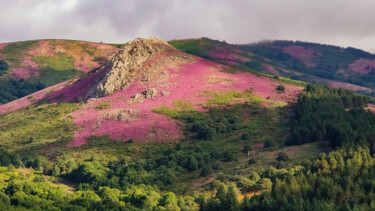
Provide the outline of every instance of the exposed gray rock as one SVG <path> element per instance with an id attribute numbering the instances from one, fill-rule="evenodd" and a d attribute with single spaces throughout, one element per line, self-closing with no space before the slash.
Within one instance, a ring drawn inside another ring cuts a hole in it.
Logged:
<path id="1" fill-rule="evenodd" d="M 103 97 L 123 89 L 131 84 L 135 80 L 138 73 L 145 62 L 149 59 L 154 57 L 158 53 L 168 49 L 174 48 L 165 41 L 158 38 L 152 38 L 144 39 L 138 38 L 133 41 L 126 43 L 123 50 L 118 53 L 111 58 L 105 68 L 107 69 L 105 75 L 97 81 L 95 85 L 89 90 L 85 99 Z M 148 81 L 149 79 L 146 74 L 142 79 L 144 81 Z"/>
<path id="2" fill-rule="evenodd" d="M 151 99 L 155 98 L 157 94 L 157 90 L 154 88 L 148 88 L 147 90 L 143 92 L 143 93 L 145 97 L 145 98 L 150 99 Z"/>
<path id="3" fill-rule="evenodd" d="M 134 102 L 135 101 L 139 101 L 144 99 L 145 97 L 143 93 L 138 93 L 134 96 L 133 97 Z"/>

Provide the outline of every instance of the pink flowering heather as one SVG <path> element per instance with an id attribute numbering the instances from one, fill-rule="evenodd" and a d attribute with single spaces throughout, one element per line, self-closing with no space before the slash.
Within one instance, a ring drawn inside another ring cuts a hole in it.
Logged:
<path id="1" fill-rule="evenodd" d="M 0 51 L 2 49 L 7 45 L 9 44 L 7 43 L 0 43 Z"/>
<path id="2" fill-rule="evenodd" d="M 312 67 L 316 65 L 312 60 L 312 59 L 317 56 L 321 56 L 323 55 L 319 52 L 318 52 L 311 48 L 307 48 L 303 46 L 285 46 L 287 47 L 283 47 L 282 50 L 283 52 L 288 54 L 293 57 L 298 59 L 305 63 L 305 65 L 310 66 Z"/>
<path id="3" fill-rule="evenodd" d="M 38 68 L 38 64 L 36 62 L 32 61 L 30 56 L 26 56 L 25 58 L 24 56 L 23 62 L 22 60 L 21 66 L 25 66 L 33 69 L 37 69 Z"/>
<path id="4" fill-rule="evenodd" d="M 64 101 L 73 102 L 83 98 L 91 87 L 94 85 L 95 81 L 105 73 L 104 69 L 102 70 L 97 72 L 84 79 L 77 81 L 78 77 L 73 81 L 76 83 L 74 83 L 69 86 L 67 86 L 51 94 L 49 97 L 53 102 L 62 102 Z"/>
<path id="5" fill-rule="evenodd" d="M 373 91 L 369 88 L 361 86 L 348 83 L 336 81 L 331 80 L 327 80 L 328 82 L 328 86 L 332 88 L 341 88 L 354 91 L 363 91 L 370 92 Z"/>
<path id="6" fill-rule="evenodd" d="M 290 99 L 295 99 L 302 88 L 292 86 L 285 84 L 286 89 L 284 93 L 278 93 L 276 89 L 277 83 L 271 79 L 262 77 L 258 77 L 250 73 L 240 72 L 232 74 L 223 71 L 226 67 L 210 61 L 202 59 L 198 59 L 194 63 L 182 64 L 177 68 L 170 68 L 166 67 L 163 69 L 169 73 L 169 77 L 162 83 L 157 84 L 153 82 L 142 82 L 138 79 L 128 87 L 111 95 L 96 100 L 85 105 L 83 108 L 76 111 L 71 114 L 74 118 L 74 122 L 80 129 L 75 132 L 75 138 L 68 146 L 78 146 L 86 143 L 88 137 L 95 135 L 104 135 L 108 134 L 111 138 L 125 141 L 132 139 L 139 141 L 151 140 L 162 141 L 171 141 L 178 140 L 183 134 L 179 127 L 178 122 L 166 116 L 158 114 L 152 112 L 153 109 L 163 106 L 173 107 L 173 103 L 178 100 L 185 100 L 193 104 L 197 110 L 204 110 L 200 105 L 208 100 L 208 96 L 204 95 L 205 91 L 227 92 L 236 90 L 243 91 L 252 88 L 254 94 L 264 97 L 269 97 L 273 100 L 286 101 Z M 149 87 L 157 88 L 158 93 L 154 99 L 145 99 L 141 102 L 134 102 L 131 97 L 142 92 Z M 111 107 L 103 110 L 94 109 L 96 106 L 104 102 L 110 103 Z M 128 117 L 124 120 L 118 120 L 117 115 L 122 109 Z M 67 91 L 62 89 L 62 93 L 69 93 L 76 94 L 76 92 Z M 166 96 L 161 96 L 160 91 L 170 93 Z M 91 82 L 80 81 L 76 85 L 81 83 L 91 84 Z"/>
<path id="7" fill-rule="evenodd" d="M 38 47 L 34 49 L 32 49 L 27 51 L 27 54 L 33 56 L 52 56 L 56 53 L 54 48 L 48 43 L 51 41 L 46 40 L 42 40 L 38 42 Z"/>
<path id="8" fill-rule="evenodd" d="M 31 77 L 38 77 L 39 75 L 39 71 L 37 69 L 29 68 L 16 68 L 12 70 L 12 75 L 13 75 L 18 78 L 22 79 L 26 79 L 25 80 Z"/>
<path id="9" fill-rule="evenodd" d="M 374 60 L 364 59 L 361 58 L 348 65 L 349 70 L 353 70 L 352 71 L 364 74 L 367 74 L 372 71 L 373 68 L 375 68 L 375 58 Z"/>

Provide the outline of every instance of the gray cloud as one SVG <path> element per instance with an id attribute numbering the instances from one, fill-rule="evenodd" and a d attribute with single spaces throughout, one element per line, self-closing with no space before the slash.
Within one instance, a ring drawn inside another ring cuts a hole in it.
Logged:
<path id="1" fill-rule="evenodd" d="M 162 0 L 31 0 L 0 0 L 1 5 L 0 10 L 0 42 L 36 39 L 53 38 L 75 39 L 116 43 L 122 43 L 137 37 L 157 36 L 169 40 L 204 36 L 227 41 L 233 43 L 248 43 L 266 39 L 275 39 L 298 40 L 333 44 L 343 46 L 351 46 L 375 52 L 375 29 L 372 25 L 375 20 L 375 1 L 365 0 L 303 0 Z"/>

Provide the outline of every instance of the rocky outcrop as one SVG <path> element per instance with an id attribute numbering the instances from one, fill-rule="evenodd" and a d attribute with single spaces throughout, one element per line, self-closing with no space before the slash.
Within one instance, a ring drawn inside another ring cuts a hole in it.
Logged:
<path id="1" fill-rule="evenodd" d="M 157 94 L 157 90 L 154 88 L 148 88 L 148 89 L 141 93 L 137 93 L 137 94 L 133 96 L 133 101 L 138 102 L 142 102 L 144 98 L 145 99 L 153 99 L 155 98 Z"/>
<path id="2" fill-rule="evenodd" d="M 102 97 L 106 96 L 115 92 L 123 89 L 131 84 L 139 74 L 142 79 L 142 81 L 146 81 L 150 80 L 148 76 L 140 73 L 140 71 L 145 62 L 151 58 L 155 57 L 159 53 L 164 51 L 168 49 L 175 49 L 165 41 L 161 39 L 156 38 L 152 38 L 144 39 L 139 38 L 135 40 L 127 43 L 126 43 L 123 50 L 111 58 L 106 66 L 106 71 L 105 75 L 101 78 L 96 83 L 88 92 L 86 96 L 86 99 Z M 156 94 L 156 90 L 148 90 L 145 95 L 146 98 L 153 98 Z"/>

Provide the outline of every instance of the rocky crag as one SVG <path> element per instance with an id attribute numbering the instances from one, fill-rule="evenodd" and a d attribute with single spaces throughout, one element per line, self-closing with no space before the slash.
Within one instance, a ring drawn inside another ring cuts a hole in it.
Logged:
<path id="1" fill-rule="evenodd" d="M 158 65 L 150 63 L 150 59 L 154 58 L 166 51 L 177 51 L 174 47 L 170 46 L 167 42 L 161 39 L 152 37 L 145 39 L 139 38 L 125 44 L 124 49 L 112 57 L 104 68 L 106 69 L 106 73 L 96 81 L 95 85 L 91 87 L 86 96 L 86 99 L 105 97 L 117 91 L 122 90 L 132 84 L 139 75 L 141 81 L 146 82 L 152 79 L 152 75 L 162 75 L 164 74 L 157 69 L 152 67 Z M 143 98 L 153 98 L 156 94 L 156 89 L 151 88 L 143 93 L 140 93 L 139 96 L 135 96 L 136 99 Z"/>

